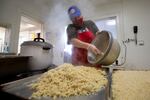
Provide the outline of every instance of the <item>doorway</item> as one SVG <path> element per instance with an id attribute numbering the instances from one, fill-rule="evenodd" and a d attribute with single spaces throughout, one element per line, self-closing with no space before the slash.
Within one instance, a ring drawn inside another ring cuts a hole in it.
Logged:
<path id="1" fill-rule="evenodd" d="M 5 41 L 4 43 L 5 39 L 6 28 L 2 27 L 0 27 L 0 52 L 4 52 L 4 47 Z"/>
<path id="2" fill-rule="evenodd" d="M 43 30 L 43 24 L 41 22 L 37 21 L 36 21 L 33 19 L 29 17 L 25 16 L 21 16 L 20 29 L 19 36 L 18 49 L 18 53 L 20 53 L 20 48 L 21 44 L 25 41 L 33 41 L 36 36 L 37 38 L 37 33 L 41 33 L 41 39 L 43 36 L 42 32 Z"/>
<path id="3" fill-rule="evenodd" d="M 0 25 L 0 53 L 9 53 L 9 46 L 10 34 L 10 30 L 8 26 L 10 25 L 3 25 L 5 26 L 1 25 L 3 26 Z"/>

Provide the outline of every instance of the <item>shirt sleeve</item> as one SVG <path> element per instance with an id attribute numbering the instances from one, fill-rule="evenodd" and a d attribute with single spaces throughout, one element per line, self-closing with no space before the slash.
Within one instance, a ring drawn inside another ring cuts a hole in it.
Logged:
<path id="1" fill-rule="evenodd" d="M 70 24 L 70 26 L 69 24 L 66 31 L 67 33 L 67 43 L 70 44 L 70 40 L 73 38 L 76 38 L 77 37 L 76 28 L 74 27 Z"/>
<path id="2" fill-rule="evenodd" d="M 85 23 L 89 30 L 90 29 L 93 33 L 95 36 L 96 34 L 96 32 L 99 31 L 98 27 L 96 25 L 92 20 L 89 20 L 85 22 Z"/>

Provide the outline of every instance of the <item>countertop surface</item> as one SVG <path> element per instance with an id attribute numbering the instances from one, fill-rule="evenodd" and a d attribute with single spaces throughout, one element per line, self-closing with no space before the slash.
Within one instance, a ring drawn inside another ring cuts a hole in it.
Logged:
<path id="1" fill-rule="evenodd" d="M 24 56 L 12 55 L 0 55 L 0 59 L 11 58 L 27 58 L 32 56 Z"/>
<path id="2" fill-rule="evenodd" d="M 13 95 L 17 97 L 24 98 L 22 99 L 28 100 L 32 94 L 33 92 L 34 91 L 30 88 L 29 87 L 30 84 L 35 82 L 36 80 L 37 82 L 38 77 L 39 77 L 43 74 L 38 74 L 36 75 L 22 79 L 15 81 L 7 83 L 1 85 L 1 90 L 6 93 Z M 104 87 L 103 86 L 100 90 L 100 91 L 93 95 L 83 96 L 73 96 L 66 99 L 68 100 L 107 100 L 108 92 L 107 90 L 108 86 Z M 39 100 L 52 100 L 52 98 L 48 97 L 49 98 L 45 97 L 43 97 Z M 59 98 L 56 100 L 64 100 L 64 98 Z"/>

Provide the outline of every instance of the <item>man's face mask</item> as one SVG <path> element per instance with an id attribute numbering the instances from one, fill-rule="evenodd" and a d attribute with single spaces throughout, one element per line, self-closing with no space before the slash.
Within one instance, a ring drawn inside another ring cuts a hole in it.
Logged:
<path id="1" fill-rule="evenodd" d="M 77 16 L 79 17 L 76 17 L 72 20 L 74 24 L 78 26 L 82 26 L 83 24 L 83 17 L 81 16 Z"/>

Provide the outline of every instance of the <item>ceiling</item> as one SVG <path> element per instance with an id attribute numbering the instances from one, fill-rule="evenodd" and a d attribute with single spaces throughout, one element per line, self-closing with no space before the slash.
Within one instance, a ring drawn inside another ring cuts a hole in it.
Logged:
<path id="1" fill-rule="evenodd" d="M 122 1 L 120 0 L 34 0 L 34 2 L 40 5 L 44 5 L 44 6 L 49 8 L 52 7 L 56 6 L 57 4 L 61 4 L 65 6 L 66 6 L 69 5 L 67 6 L 74 5 L 79 5 L 92 4 L 94 6 L 99 6 L 104 4 L 111 3 L 119 1 Z"/>
<path id="2" fill-rule="evenodd" d="M 20 30 L 21 31 L 33 31 L 37 29 L 41 29 L 41 24 L 33 20 L 23 16 L 21 16 Z"/>
<path id="3" fill-rule="evenodd" d="M 67 8 L 71 5 L 76 5 L 85 12 L 87 11 L 87 8 L 91 8 L 88 10 L 95 11 L 92 9 L 94 9 L 99 6 L 102 5 L 115 2 L 120 1 L 122 0 L 34 0 L 33 3 L 35 3 L 38 7 L 39 8 L 41 9 L 39 10 L 44 9 L 40 12 L 48 12 L 46 13 L 51 14 L 49 17 L 48 15 L 49 20 L 52 15 L 52 18 L 54 14 L 55 15 L 56 12 L 56 15 L 60 14 L 62 10 L 60 9 L 69 9 Z M 24 19 L 22 16 L 20 31 L 23 31 L 31 29 L 31 30 L 36 28 L 41 27 L 40 24 L 33 21 L 24 17 Z M 34 27 L 37 26 L 39 27 Z M 57 17 L 59 17 L 58 15 Z"/>

